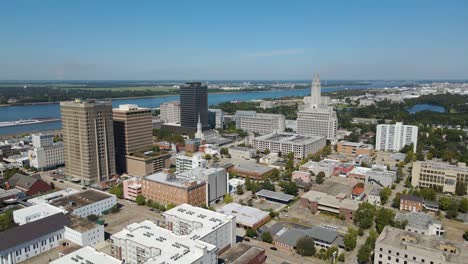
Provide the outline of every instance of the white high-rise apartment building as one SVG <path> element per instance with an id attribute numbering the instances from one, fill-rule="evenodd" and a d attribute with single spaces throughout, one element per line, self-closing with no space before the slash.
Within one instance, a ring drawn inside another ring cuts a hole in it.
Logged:
<path id="1" fill-rule="evenodd" d="M 180 102 L 178 101 L 173 101 L 171 102 L 167 102 L 160 105 L 160 119 L 164 121 L 166 123 L 180 123 Z"/>
<path id="2" fill-rule="evenodd" d="M 166 222 L 166 228 L 161 227 L 150 221 L 146 220 L 142 222 L 130 224 L 121 231 L 111 236 L 112 252 L 113 256 L 118 259 L 130 264 L 147 263 L 165 263 L 170 264 L 174 263 L 199 264 L 214 264 L 218 263 L 218 254 L 235 245 L 236 217 L 222 214 L 198 207 L 183 204 L 163 213 Z"/>
<path id="3" fill-rule="evenodd" d="M 28 154 L 31 166 L 39 170 L 54 168 L 60 165 L 64 165 L 64 147 L 62 142 L 53 143 L 54 136 L 50 134 L 32 134 L 32 140 L 34 148 L 31 151 L 30 149 Z"/>
<path id="4" fill-rule="evenodd" d="M 283 132 L 285 129 L 285 116 L 281 114 L 277 114 L 257 113 L 254 111 L 236 111 L 235 119 L 236 121 L 236 128 L 241 129 L 247 132 L 253 132 L 261 134 L 269 134 L 275 132 Z"/>
<path id="5" fill-rule="evenodd" d="M 404 125 L 400 121 L 395 124 L 383 124 L 377 125 L 376 142 L 375 149 L 379 151 L 398 151 L 402 149 L 405 145 L 409 145 L 413 143 L 414 150 L 415 152 L 417 147 L 418 127 L 416 126 L 408 125 Z"/>
<path id="6" fill-rule="evenodd" d="M 297 121 L 297 133 L 301 135 L 310 136 L 319 136 L 324 137 L 330 140 L 335 140 L 338 123 L 337 115 L 333 108 L 323 103 L 321 95 L 321 85 L 319 75 L 315 73 L 312 84 L 310 100 L 306 100 L 311 104 L 305 106 L 303 110 L 299 111 Z"/>

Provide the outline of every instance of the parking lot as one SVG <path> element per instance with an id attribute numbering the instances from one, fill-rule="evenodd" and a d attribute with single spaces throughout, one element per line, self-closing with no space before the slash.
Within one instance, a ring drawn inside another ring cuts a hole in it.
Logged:
<path id="1" fill-rule="evenodd" d="M 122 206 L 120 212 L 116 213 L 110 213 L 101 217 L 100 219 L 104 220 L 107 225 L 105 229 L 106 232 L 112 234 L 119 232 L 123 228 L 132 223 L 137 223 L 146 220 L 154 221 L 155 222 L 163 220 L 163 218 L 161 214 L 150 210 L 150 208 L 143 206 L 139 206 L 134 203 L 121 199 L 117 202 Z"/>

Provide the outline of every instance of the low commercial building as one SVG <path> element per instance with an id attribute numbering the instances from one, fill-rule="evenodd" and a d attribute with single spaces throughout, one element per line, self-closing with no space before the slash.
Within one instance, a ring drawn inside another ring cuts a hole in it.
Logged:
<path id="1" fill-rule="evenodd" d="M 198 151 L 199 151 L 200 146 L 203 144 L 201 139 L 199 138 L 195 138 L 193 139 L 189 139 L 185 141 L 185 151 L 187 152 L 194 153 Z"/>
<path id="2" fill-rule="evenodd" d="M 235 146 L 228 148 L 229 153 L 233 159 L 242 159 L 249 160 L 256 156 L 256 150 L 251 148 Z"/>
<path id="3" fill-rule="evenodd" d="M 444 192 L 455 193 L 456 184 L 458 183 L 468 185 L 468 167 L 466 167 L 466 163 L 461 162 L 456 165 L 451 165 L 447 163 L 427 161 L 417 161 L 413 163 L 412 176 L 412 185 L 416 187 L 425 188 L 437 188 Z"/>
<path id="4" fill-rule="evenodd" d="M 173 204 L 177 205 L 185 203 L 198 206 L 208 205 L 207 200 L 207 182 L 203 180 L 195 178 L 193 179 L 185 177 L 179 177 L 175 174 L 163 171 L 144 177 L 142 181 L 142 194 L 146 199 L 150 199 L 164 205 Z"/>
<path id="5" fill-rule="evenodd" d="M 370 190 L 367 196 L 367 202 L 374 205 L 380 205 L 381 203 L 380 193 L 381 189 L 377 189 L 375 188 Z"/>
<path id="6" fill-rule="evenodd" d="M 277 153 L 269 153 L 271 154 L 265 155 L 259 158 L 259 163 L 269 165 L 271 165 L 279 161 L 279 154 Z"/>
<path id="7" fill-rule="evenodd" d="M 348 199 L 345 197 L 337 197 L 321 192 L 311 190 L 303 195 L 302 196 L 300 202 L 302 207 L 309 209 L 313 215 L 319 211 L 324 211 L 332 213 L 337 214 L 345 219 L 350 221 L 354 219 L 354 212 L 359 208 L 359 202 L 355 200 Z"/>
<path id="8" fill-rule="evenodd" d="M 344 248 L 344 243 L 343 238 L 335 229 L 323 227 L 314 227 L 307 229 L 288 229 L 281 234 L 273 243 L 277 246 L 292 250 L 295 249 L 298 240 L 304 237 L 310 237 L 314 239 L 315 246 L 322 248 L 328 248 L 332 246 L 336 246 L 340 248 Z"/>
<path id="9" fill-rule="evenodd" d="M 423 198 L 411 195 L 401 195 L 400 198 L 400 205 L 399 209 L 402 210 L 414 212 L 421 212 L 423 208 L 424 202 Z"/>
<path id="10" fill-rule="evenodd" d="M 50 185 L 42 180 L 41 180 L 39 175 L 34 175 L 30 176 L 17 173 L 8 179 L 8 186 L 11 188 L 15 188 L 20 190 L 28 196 L 32 196 L 40 193 L 44 193 L 49 191 L 52 189 Z"/>
<path id="11" fill-rule="evenodd" d="M 126 180 L 122 182 L 123 192 L 123 198 L 131 201 L 135 201 L 137 196 L 141 194 L 142 194 L 142 186 L 141 179 L 137 178 L 132 178 Z"/>
<path id="12" fill-rule="evenodd" d="M 62 213 L 66 213 L 65 210 L 59 208 L 46 203 L 42 203 L 40 204 L 34 205 L 13 211 L 13 221 L 19 225 L 23 225 L 49 216 L 55 214 Z"/>
<path id="13" fill-rule="evenodd" d="M 89 246 L 87 246 L 79 249 L 70 253 L 48 263 L 51 264 L 60 264 L 79 263 L 79 262 L 83 263 L 114 264 L 122 264 L 122 261 L 115 258 L 102 252 L 97 251 L 96 249 Z"/>
<path id="14" fill-rule="evenodd" d="M 228 175 L 225 168 L 206 168 L 208 169 L 200 168 L 196 168 L 191 170 L 190 170 L 179 173 L 176 174 L 176 177 L 190 179 L 194 179 L 194 178 L 205 181 L 207 184 L 207 191 L 206 189 L 207 197 L 207 203 L 210 204 L 224 197 L 225 194 L 228 193 Z"/>
<path id="15" fill-rule="evenodd" d="M 21 190 L 14 188 L 6 190 L 2 188 L 0 188 L 0 202 L 3 202 L 10 199 L 16 199 L 24 196 L 24 194 Z"/>
<path id="16" fill-rule="evenodd" d="M 259 151 L 263 151 L 267 149 L 271 152 L 277 153 L 280 152 L 285 154 L 293 152 L 296 159 L 302 159 L 306 157 L 310 154 L 314 154 L 323 148 L 326 144 L 326 140 L 324 137 L 314 136 L 304 136 L 293 133 L 283 132 L 279 133 L 271 133 L 263 136 L 255 137 L 252 142 L 253 147 Z"/>
<path id="17" fill-rule="evenodd" d="M 318 162 L 313 161 L 309 161 L 306 163 L 300 166 L 299 170 L 303 172 L 311 172 L 315 174 L 313 175 L 316 175 L 321 172 L 324 172 L 326 177 L 329 177 L 335 174 L 335 169 L 340 163 L 339 161 L 330 159 L 325 159 Z"/>
<path id="18" fill-rule="evenodd" d="M 64 227 L 70 224 L 70 220 L 63 214 L 54 214 L 38 220 L 6 230 L 0 233 L 0 263 L 19 263 L 47 251 L 60 245 L 61 241 L 64 237 Z"/>
<path id="19" fill-rule="evenodd" d="M 50 250 L 59 246 L 65 241 L 69 241 L 80 246 L 95 246 L 104 241 L 104 226 L 96 224 L 87 220 L 73 216 L 68 217 L 62 213 L 58 213 L 49 215 L 43 218 L 39 218 L 34 221 L 12 228 L 0 233 L 0 263 L 18 263 Z"/>
<path id="20" fill-rule="evenodd" d="M 374 149 L 373 145 L 360 142 L 359 143 L 343 141 L 339 141 L 337 145 L 337 151 L 342 154 L 357 156 L 358 155 L 366 155 L 370 156 L 374 154 Z"/>
<path id="21" fill-rule="evenodd" d="M 95 190 L 90 189 L 85 191 L 66 196 L 51 202 L 51 205 L 58 207 L 58 208 L 66 210 L 67 212 L 78 216 L 84 218 L 90 215 L 95 215 L 100 216 L 104 212 L 109 210 L 117 204 L 117 200 L 116 196 L 111 194 Z"/>
<path id="22" fill-rule="evenodd" d="M 269 212 L 258 209 L 253 207 L 245 206 L 235 203 L 229 203 L 216 210 L 218 212 L 222 214 L 234 216 L 236 219 L 237 226 L 244 228 L 251 228 L 255 230 L 263 225 L 270 220 Z"/>
<path id="23" fill-rule="evenodd" d="M 146 176 L 159 171 L 166 167 L 166 163 L 168 159 L 170 159 L 171 155 L 165 152 L 158 152 L 160 153 L 150 151 L 146 152 L 136 152 L 126 156 L 126 162 L 127 174 L 134 176 L 141 177 Z"/>
<path id="24" fill-rule="evenodd" d="M 274 168 L 273 168 L 266 166 L 248 162 L 238 162 L 233 166 L 232 166 L 227 169 L 229 173 L 234 173 L 242 177 L 247 177 L 258 180 L 265 179 L 263 178 L 267 177 L 273 172 Z"/>
<path id="25" fill-rule="evenodd" d="M 201 208 L 183 204 L 163 213 L 166 223 L 167 229 L 163 228 L 148 220 L 138 223 L 130 224 L 121 231 L 111 236 L 112 252 L 114 257 L 127 263 L 164 263 L 168 264 L 177 263 L 197 264 L 201 263 L 216 264 L 218 260 L 217 256 L 235 244 L 235 235 L 236 221 L 234 217 L 225 215 Z"/>
<path id="26" fill-rule="evenodd" d="M 32 198 L 27 201 L 28 202 L 34 205 L 39 204 L 45 203 L 49 203 L 66 196 L 80 192 L 78 190 L 70 188 L 67 188 L 62 190 L 50 193 Z"/>
<path id="27" fill-rule="evenodd" d="M 408 231 L 425 235 L 434 236 L 444 236 L 445 230 L 441 222 L 433 219 L 430 215 L 423 213 L 408 212 L 410 213 L 397 213 L 393 221 L 397 221 L 401 223 L 406 222 L 405 230 Z"/>
<path id="28" fill-rule="evenodd" d="M 287 204 L 291 202 L 295 197 L 296 196 L 286 194 L 284 193 L 276 192 L 268 190 L 263 189 L 254 194 L 258 197 L 274 202 Z"/>
<path id="29" fill-rule="evenodd" d="M 466 262 L 468 258 L 468 253 L 467 246 L 461 242 L 443 239 L 438 237 L 424 235 L 411 232 L 388 226 L 386 226 L 383 230 L 376 242 L 374 253 L 374 263 L 380 264 L 384 263 L 397 264 L 405 263 L 412 264 L 428 264 L 451 263 L 461 264 Z"/>
<path id="30" fill-rule="evenodd" d="M 360 180 L 365 181 L 367 173 L 372 169 L 370 168 L 357 166 L 353 168 L 347 175 L 348 178 Z"/>
<path id="31" fill-rule="evenodd" d="M 255 246 L 244 243 L 236 243 L 233 247 L 229 249 L 219 256 L 220 263 L 239 264 L 261 264 L 265 263 L 267 257 L 265 254 L 265 249 Z"/>
<path id="32" fill-rule="evenodd" d="M 281 114 L 277 114 L 257 113 L 254 111 L 236 111 L 235 119 L 236 123 L 236 128 L 241 129 L 247 132 L 253 132 L 261 134 L 267 134 L 275 132 L 283 132 L 285 129 L 285 116 Z"/>
<path id="33" fill-rule="evenodd" d="M 293 171 L 292 176 L 292 181 L 299 181 L 305 183 L 310 183 L 311 181 L 311 174 L 309 172 L 297 171 Z"/>
<path id="34" fill-rule="evenodd" d="M 371 169 L 372 170 L 367 171 L 365 177 L 365 183 L 368 184 L 378 185 L 382 187 L 391 187 L 397 178 L 396 172 L 387 170 L 385 166 L 374 165 Z"/>
<path id="35" fill-rule="evenodd" d="M 355 165 L 352 163 L 340 163 L 335 167 L 335 171 L 334 174 L 338 176 L 345 177 L 347 177 L 348 173 L 352 171 L 354 169 Z"/>

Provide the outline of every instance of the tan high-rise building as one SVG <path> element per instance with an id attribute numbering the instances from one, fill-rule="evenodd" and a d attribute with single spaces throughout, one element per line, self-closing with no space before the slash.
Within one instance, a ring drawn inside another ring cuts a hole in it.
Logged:
<path id="1" fill-rule="evenodd" d="M 112 118 L 112 105 L 110 101 L 81 100 L 61 102 L 62 128 L 64 148 L 65 172 L 67 178 L 80 181 L 82 185 L 88 185 L 109 180 L 115 173 L 114 134 Z"/>
<path id="2" fill-rule="evenodd" d="M 136 105 L 127 104 L 125 105 L 121 105 L 113 110 L 114 133 L 116 161 L 116 168 L 118 173 L 122 173 L 126 172 L 126 155 L 141 149 L 153 145 L 152 128 L 152 118 L 151 109 L 147 108 L 141 108 Z"/>

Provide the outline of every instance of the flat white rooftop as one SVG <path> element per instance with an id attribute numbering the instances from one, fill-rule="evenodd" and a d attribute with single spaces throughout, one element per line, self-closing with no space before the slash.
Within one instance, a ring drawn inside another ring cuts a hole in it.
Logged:
<path id="1" fill-rule="evenodd" d="M 52 264 L 68 264 L 72 263 L 103 264 L 120 264 L 123 262 L 115 258 L 104 253 L 98 251 L 91 247 L 87 246 L 82 248 L 68 254 L 49 263 Z"/>
<path id="2" fill-rule="evenodd" d="M 43 204 L 39 204 L 28 207 L 13 211 L 13 217 L 15 222 L 18 223 L 20 222 L 20 219 L 28 219 L 27 223 L 28 222 L 37 220 L 56 214 L 61 213 L 65 213 L 65 210 L 63 210 L 59 208 L 46 203 L 41 203 Z"/>
<path id="3" fill-rule="evenodd" d="M 142 222 L 130 224 L 121 231 L 111 236 L 114 238 L 132 241 L 150 248 L 159 249 L 150 251 L 155 252 L 160 252 L 160 254 L 146 261 L 148 263 L 191 263 L 203 257 L 204 255 L 204 247 L 208 252 L 217 248 L 215 246 L 196 239 L 191 238 L 192 234 L 188 235 L 176 235 L 171 231 L 158 226 L 153 222 L 146 220 Z"/>
<path id="4" fill-rule="evenodd" d="M 236 222 L 244 226 L 253 227 L 258 223 L 269 217 L 269 212 L 263 211 L 259 209 L 247 206 L 243 206 L 239 204 L 235 203 L 229 203 L 218 209 L 217 212 L 228 215 L 236 216 Z"/>
<path id="5" fill-rule="evenodd" d="M 218 227 L 233 220 L 235 217 L 216 212 L 198 207 L 193 206 L 186 204 L 182 204 L 163 213 L 164 217 L 175 217 L 189 221 L 201 223 L 201 226 L 195 230 L 196 232 L 191 233 L 196 233 L 199 237 L 203 237 L 209 234 Z"/>
<path id="6" fill-rule="evenodd" d="M 44 195 L 29 199 L 28 202 L 32 204 L 48 203 L 52 201 L 56 200 L 69 195 L 74 194 L 79 192 L 78 190 L 70 188 L 66 188 L 68 189 L 61 190 L 56 192 L 50 193 Z"/>

